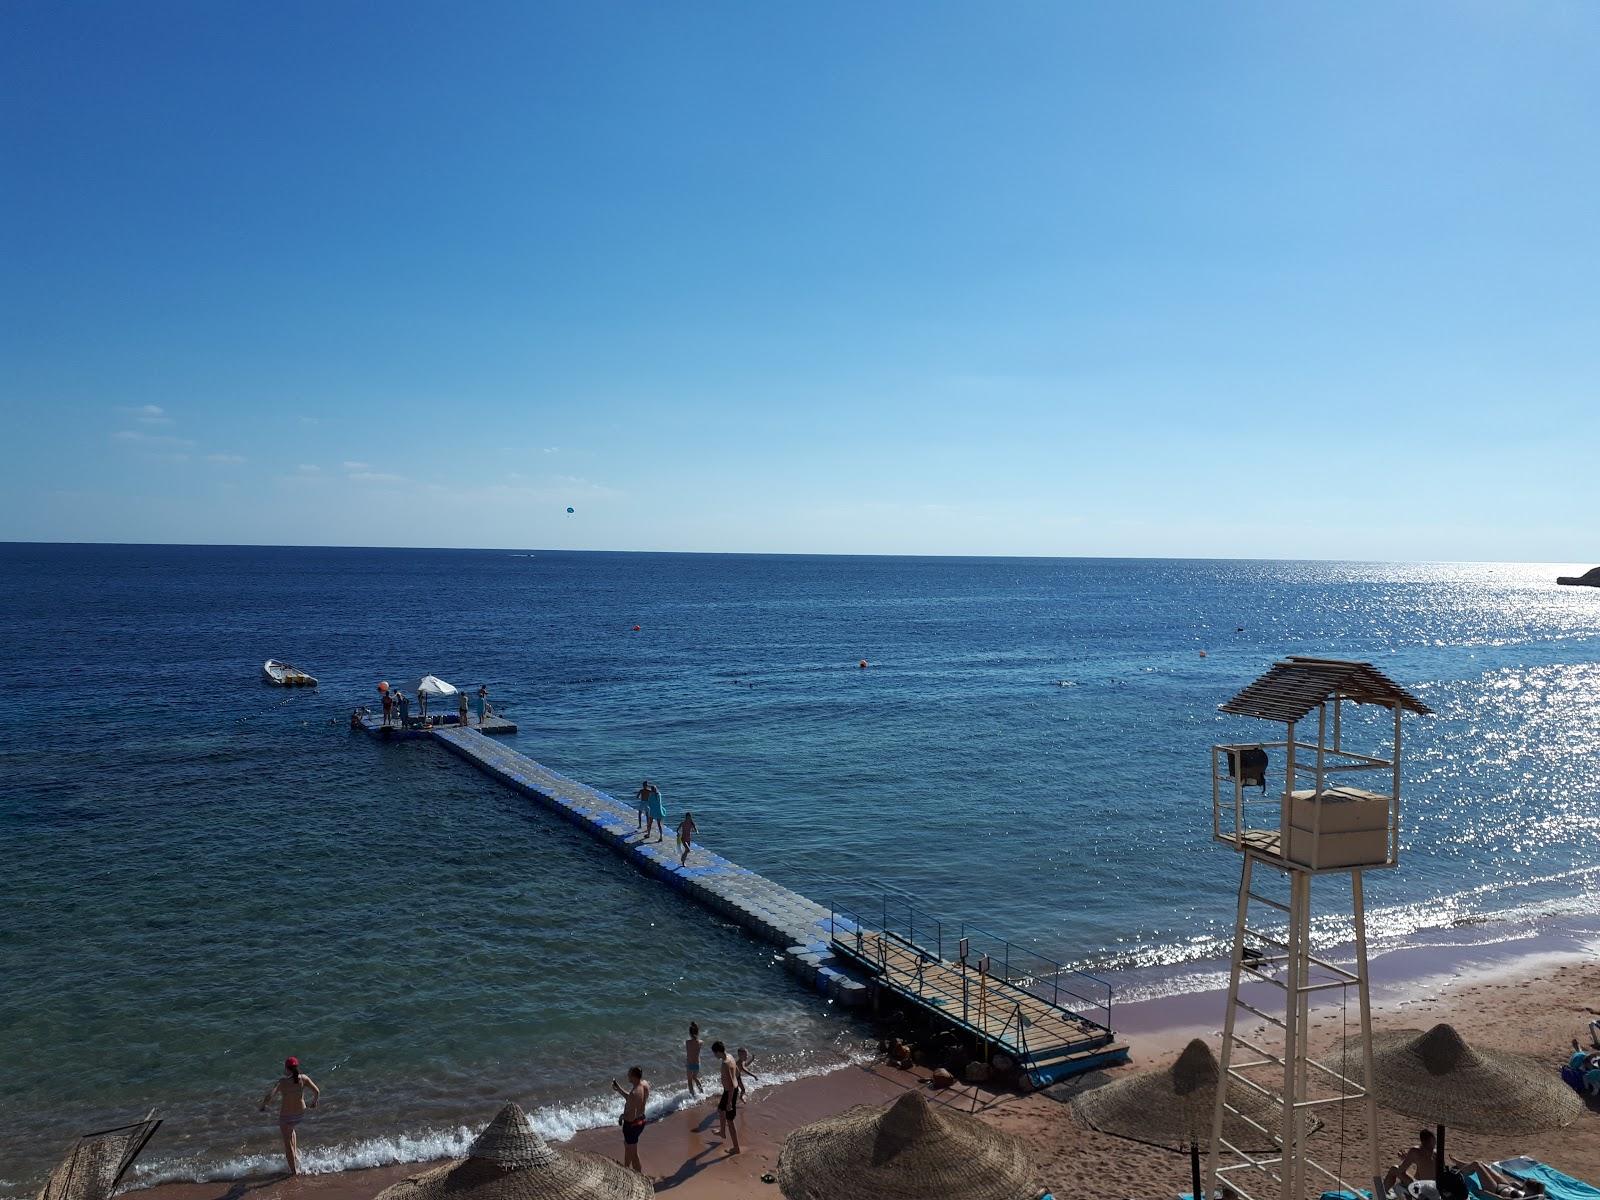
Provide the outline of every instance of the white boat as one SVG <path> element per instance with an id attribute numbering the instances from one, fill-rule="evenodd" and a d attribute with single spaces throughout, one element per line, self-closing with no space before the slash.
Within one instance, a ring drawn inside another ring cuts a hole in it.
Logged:
<path id="1" fill-rule="evenodd" d="M 317 687 L 317 679 L 309 674 L 291 665 L 277 660 L 269 659 L 263 664 L 262 673 L 265 681 L 279 686 L 292 687 Z"/>

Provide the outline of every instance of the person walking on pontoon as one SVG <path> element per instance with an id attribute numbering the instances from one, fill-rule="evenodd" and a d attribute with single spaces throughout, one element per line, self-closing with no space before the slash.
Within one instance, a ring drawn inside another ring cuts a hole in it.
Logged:
<path id="1" fill-rule="evenodd" d="M 315 1108 L 321 1092 L 309 1076 L 301 1073 L 297 1057 L 290 1056 L 285 1061 L 285 1074 L 274 1082 L 260 1103 L 260 1111 L 264 1112 L 275 1095 L 281 1100 L 278 1121 L 289 1175 L 299 1174 L 297 1129 L 309 1108 Z M 308 1090 L 312 1095 L 308 1106 L 305 1095 Z"/>
<path id="2" fill-rule="evenodd" d="M 697 828 L 691 813 L 686 810 L 685 815 L 677 830 L 677 840 L 681 851 L 680 858 L 680 865 L 686 865 L 688 857 L 692 849 L 692 840 Z"/>
<path id="3" fill-rule="evenodd" d="M 657 834 L 655 841 L 659 842 L 664 840 L 664 817 L 663 798 L 658 787 L 650 782 L 645 800 L 645 840 L 649 839 L 650 828 L 653 824 Z"/>
<path id="4" fill-rule="evenodd" d="M 645 831 L 646 838 L 649 834 L 646 826 L 648 802 L 651 786 L 650 781 L 646 779 L 641 782 L 641 786 L 635 793 L 637 818 L 636 827 Z"/>

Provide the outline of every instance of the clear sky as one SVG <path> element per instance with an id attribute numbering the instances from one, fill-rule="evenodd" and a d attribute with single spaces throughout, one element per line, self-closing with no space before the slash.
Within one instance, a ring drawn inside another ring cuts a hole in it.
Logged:
<path id="1" fill-rule="evenodd" d="M 782 551 L 1600 560 L 1600 89 L 1597 3 L 928 3 L 407 3 L 9 0 L 0 14 L 0 430 L 11 451 L 0 484 L 0 539 Z"/>

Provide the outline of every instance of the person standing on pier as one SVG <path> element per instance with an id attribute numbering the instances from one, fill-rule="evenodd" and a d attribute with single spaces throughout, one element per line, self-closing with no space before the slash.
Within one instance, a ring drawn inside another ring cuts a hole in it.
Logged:
<path id="1" fill-rule="evenodd" d="M 680 858 L 680 865 L 686 865 L 688 857 L 692 849 L 692 837 L 698 830 L 691 813 L 687 811 L 677 830 L 677 840 L 681 851 Z"/>
<path id="2" fill-rule="evenodd" d="M 391 723 L 393 707 L 393 697 L 390 691 L 386 689 L 382 692 L 381 706 L 382 704 L 383 722 L 384 726 L 389 726 Z"/>
<path id="3" fill-rule="evenodd" d="M 624 1110 L 619 1122 L 624 1136 L 624 1154 L 623 1165 L 639 1173 L 643 1174 L 638 1152 L 638 1140 L 647 1122 L 645 1111 L 650 1092 L 650 1085 L 643 1077 L 642 1069 L 636 1065 L 627 1072 L 631 1087 L 625 1092 L 615 1079 L 611 1081 L 613 1089 L 625 1099 Z"/>
<path id="4" fill-rule="evenodd" d="M 409 725 L 410 698 L 404 693 L 399 691 L 395 701 L 398 707 L 399 720 L 402 730 Z"/>
<path id="5" fill-rule="evenodd" d="M 463 691 L 458 694 L 458 725 L 464 727 L 468 725 L 469 709 L 469 702 L 467 694 Z"/>
<path id="6" fill-rule="evenodd" d="M 648 841 L 650 828 L 653 821 L 657 833 L 656 842 L 664 841 L 664 814 L 663 799 L 660 791 L 652 782 L 648 787 L 648 794 L 646 800 L 646 818 L 645 837 Z"/>
<path id="7" fill-rule="evenodd" d="M 486 685 L 481 685 L 476 694 L 476 705 L 478 724 L 481 728 L 484 723 L 488 707 L 488 690 Z"/>
<path id="8" fill-rule="evenodd" d="M 712 1052 L 720 1064 L 720 1079 L 722 1091 L 718 1106 L 720 1120 L 719 1135 L 731 1142 L 730 1156 L 741 1153 L 736 1123 L 738 1094 L 738 1065 L 732 1056 L 728 1054 L 725 1044 L 720 1040 L 713 1043 Z"/>
<path id="9" fill-rule="evenodd" d="M 648 802 L 651 786 L 649 779 L 644 779 L 635 795 L 636 800 L 637 820 L 636 827 L 645 831 L 646 836 L 649 836 L 646 826 Z"/>
<path id="10" fill-rule="evenodd" d="M 691 1098 L 704 1093 L 704 1087 L 700 1080 L 700 1060 L 702 1045 L 699 1035 L 699 1028 L 697 1022 L 691 1022 L 689 1026 L 689 1036 L 686 1042 L 686 1065 L 688 1088 Z"/>

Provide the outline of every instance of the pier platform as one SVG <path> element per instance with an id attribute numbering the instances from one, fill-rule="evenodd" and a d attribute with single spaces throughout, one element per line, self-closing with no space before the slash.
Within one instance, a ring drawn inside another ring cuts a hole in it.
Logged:
<path id="1" fill-rule="evenodd" d="M 645 841 L 633 805 L 565 776 L 485 735 L 516 731 L 510 723 L 399 728 L 368 718 L 361 725 L 371 735 L 394 739 L 429 738 L 458 757 L 590 834 L 645 874 L 657 879 L 780 951 L 787 970 L 841 1007 L 856 1009 L 886 998 L 1008 1056 L 1035 1087 L 1129 1057 L 1111 1028 L 1112 988 L 1104 981 L 967 926 L 946 926 L 899 899 L 874 904 L 871 919 L 840 905 L 825 907 L 698 845 L 681 864 L 675 840 Z"/>
<path id="2" fill-rule="evenodd" d="M 639 869 L 735 923 L 756 938 L 783 951 L 786 969 L 823 995 L 845 1007 L 858 1008 L 870 1002 L 870 990 L 848 963 L 835 956 L 831 939 L 836 920 L 830 910 L 704 848 L 696 846 L 681 866 L 674 839 L 645 842 L 637 826 L 637 811 L 632 805 L 571 779 L 483 735 L 477 726 L 444 725 L 417 732 L 594 836 Z"/>
<path id="3" fill-rule="evenodd" d="M 406 740 L 428 738 L 439 728 L 463 728 L 456 725 L 457 715 L 454 709 L 442 716 L 435 714 L 435 719 L 441 723 L 431 728 L 416 723 L 416 717 L 412 718 L 412 725 L 401 727 L 397 719 L 389 725 L 384 724 L 380 713 L 367 712 L 358 718 L 362 729 L 370 735 L 383 740 Z M 475 717 L 469 718 L 468 728 L 489 736 L 508 736 L 518 733 L 518 725 L 498 715 L 489 715 L 480 726 Z"/>
<path id="4" fill-rule="evenodd" d="M 834 949 L 907 1007 L 969 1035 L 977 1042 L 1007 1055 L 1036 1088 L 1082 1072 L 1127 1061 L 1129 1050 L 1111 1029 L 1112 987 L 1105 981 L 963 924 L 951 926 L 922 912 L 902 897 L 883 897 L 880 910 L 869 915 L 835 904 L 829 933 Z"/>

